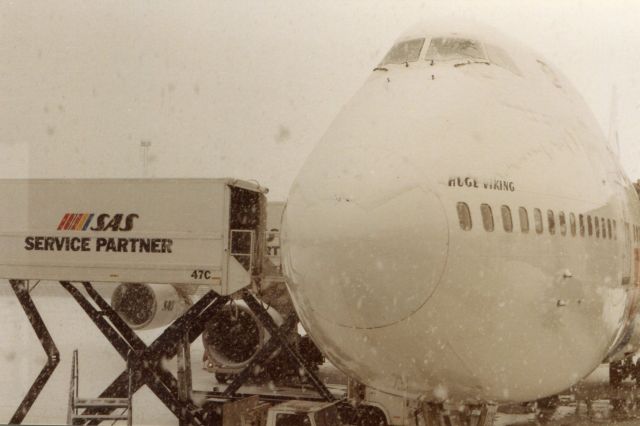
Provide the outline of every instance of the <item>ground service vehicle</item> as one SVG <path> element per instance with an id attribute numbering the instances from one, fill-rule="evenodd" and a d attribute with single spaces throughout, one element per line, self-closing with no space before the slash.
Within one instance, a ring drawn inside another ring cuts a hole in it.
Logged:
<path id="1" fill-rule="evenodd" d="M 293 400 L 271 405 L 260 401 L 256 395 L 247 398 L 225 404 L 223 408 L 223 426 L 341 426 L 345 425 L 340 420 L 336 403 L 331 403 L 315 401 Z"/>

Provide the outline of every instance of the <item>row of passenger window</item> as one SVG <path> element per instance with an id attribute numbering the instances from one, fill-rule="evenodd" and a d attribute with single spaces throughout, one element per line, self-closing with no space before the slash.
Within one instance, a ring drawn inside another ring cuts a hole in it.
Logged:
<path id="1" fill-rule="evenodd" d="M 588 215 L 570 213 L 566 215 L 562 210 L 557 214 L 552 210 L 546 210 L 546 229 L 552 235 L 558 232 L 563 236 L 569 233 L 573 236 L 594 236 L 600 238 L 617 239 L 617 221 L 606 218 Z M 457 210 L 460 226 L 465 231 L 471 230 L 473 225 L 472 216 L 468 205 L 463 202 L 457 202 Z M 484 229 L 489 232 L 495 231 L 494 216 L 491 206 L 487 204 L 481 204 L 480 211 Z M 509 233 L 513 232 L 514 228 L 512 213 L 510 207 L 502 204 L 500 211 L 504 231 Z M 525 207 L 519 207 L 518 212 L 520 231 L 528 234 L 530 230 L 529 213 Z M 542 234 L 545 227 L 543 213 L 540 209 L 534 208 L 533 213 L 534 230 L 538 234 Z M 640 227 L 634 226 L 634 236 L 636 241 L 640 240 Z"/>

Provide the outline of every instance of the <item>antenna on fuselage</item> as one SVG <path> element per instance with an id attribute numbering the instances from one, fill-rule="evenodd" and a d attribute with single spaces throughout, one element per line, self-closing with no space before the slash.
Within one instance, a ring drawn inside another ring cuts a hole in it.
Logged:
<path id="1" fill-rule="evenodd" d="M 620 151 L 618 129 L 618 110 L 617 89 L 615 85 L 612 85 L 612 90 L 610 111 L 609 132 L 609 138 L 608 136 L 609 143 L 617 158 L 620 159 Z"/>

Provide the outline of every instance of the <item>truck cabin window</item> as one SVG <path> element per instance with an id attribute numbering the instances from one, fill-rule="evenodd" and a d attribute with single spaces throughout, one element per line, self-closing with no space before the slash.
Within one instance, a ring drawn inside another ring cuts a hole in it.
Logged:
<path id="1" fill-rule="evenodd" d="M 311 426 L 310 420 L 306 414 L 297 414 L 281 413 L 276 416 L 276 426 Z"/>
<path id="2" fill-rule="evenodd" d="M 419 59 L 425 40 L 423 37 L 418 39 L 414 39 L 402 41 L 395 44 L 387 54 L 379 65 L 382 66 L 389 64 L 404 64 L 410 62 L 415 62 Z"/>
<path id="3" fill-rule="evenodd" d="M 337 414 L 337 410 L 333 409 L 326 409 L 315 414 L 314 418 L 317 426 L 333 426 L 339 424 L 339 418 Z"/>

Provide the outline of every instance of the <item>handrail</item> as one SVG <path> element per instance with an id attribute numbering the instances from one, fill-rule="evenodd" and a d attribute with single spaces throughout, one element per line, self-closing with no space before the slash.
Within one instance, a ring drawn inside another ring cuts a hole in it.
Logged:
<path id="1" fill-rule="evenodd" d="M 128 411 L 127 424 L 128 426 L 132 426 L 132 397 L 133 375 L 133 371 L 131 359 L 132 355 L 132 351 L 129 351 L 127 359 L 128 379 L 128 408 L 127 406 Z"/>
<path id="2" fill-rule="evenodd" d="M 72 425 L 72 416 L 77 413 L 77 409 L 75 406 L 75 402 L 78 397 L 79 388 L 78 379 L 78 351 L 76 348 L 73 352 L 71 374 L 69 390 L 69 398 L 67 414 L 67 424 Z"/>

